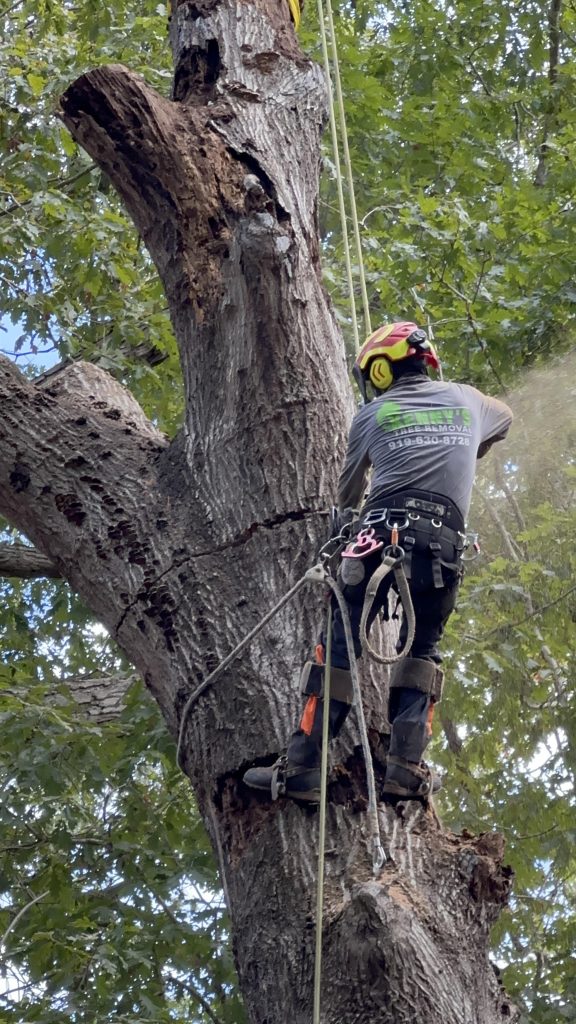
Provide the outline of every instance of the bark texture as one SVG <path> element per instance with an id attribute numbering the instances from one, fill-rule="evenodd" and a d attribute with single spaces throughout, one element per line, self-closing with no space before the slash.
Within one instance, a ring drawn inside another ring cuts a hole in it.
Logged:
<path id="1" fill-rule="evenodd" d="M 117 719 L 124 709 L 126 694 L 138 677 L 134 675 L 98 678 L 88 677 L 68 678 L 62 681 L 61 687 L 67 689 L 70 695 L 77 705 L 79 712 L 89 720 L 98 724 Z M 54 694 L 54 703 L 59 703 L 60 695 Z"/>
<path id="2" fill-rule="evenodd" d="M 0 360 L 0 511 L 25 532 L 115 636 L 161 707 L 169 729 L 177 736 L 183 704 L 191 691 L 304 572 L 324 536 L 352 406 L 343 350 L 321 282 L 316 214 L 320 138 L 325 116 L 325 90 L 320 72 L 299 50 L 285 0 L 197 0 L 176 5 L 169 30 L 176 64 L 172 98 L 156 95 L 141 78 L 121 66 L 101 67 L 81 77 L 62 98 L 61 119 L 114 183 L 159 269 L 180 350 L 187 402 L 184 427 L 170 443 L 148 422 L 127 393 L 101 370 L 76 364 L 38 388 L 27 382 L 7 360 Z M 373 879 L 365 842 L 363 769 L 353 720 L 336 749 L 330 791 L 323 1008 L 324 1024 L 492 1024 L 513 1014 L 487 958 L 489 928 L 506 899 L 508 881 L 498 837 L 456 837 L 445 834 L 434 815 L 412 808 L 404 819 L 383 807 L 381 813 L 390 858 L 379 879 Z M 323 613 L 319 593 L 310 593 L 286 608 L 246 653 L 198 703 L 185 729 L 185 765 L 217 853 L 233 924 L 235 957 L 252 1024 L 307 1024 L 311 1020 L 317 813 L 286 802 L 271 805 L 241 785 L 243 771 L 282 750 L 300 705 L 296 673 Z M 386 732 L 383 680 L 366 673 L 365 702 L 377 763 Z"/>
<path id="3" fill-rule="evenodd" d="M 42 577 L 51 578 L 59 578 L 60 574 L 50 559 L 32 547 L 15 541 L 15 543 L 0 545 L 0 576 L 26 579 Z"/>

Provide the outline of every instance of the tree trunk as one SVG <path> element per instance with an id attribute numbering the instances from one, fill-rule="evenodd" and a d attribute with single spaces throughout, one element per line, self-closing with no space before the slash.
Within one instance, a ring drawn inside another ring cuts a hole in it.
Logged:
<path id="1" fill-rule="evenodd" d="M 116 638 L 158 702 L 175 738 L 186 697 L 310 565 L 327 531 L 326 511 L 331 503 L 352 407 L 344 353 L 321 280 L 316 212 L 325 91 L 321 73 L 299 50 L 285 0 L 196 0 L 175 7 L 170 30 L 175 62 L 173 99 L 163 98 L 121 66 L 101 67 L 81 77 L 63 96 L 60 117 L 114 183 L 153 257 L 164 286 L 180 351 L 186 396 L 185 424 L 171 444 L 147 421 L 126 392 L 100 369 L 75 365 L 38 390 L 5 359 L 0 361 L 0 511 L 32 540 Z M 491 1024 L 513 1014 L 487 958 L 489 930 L 508 894 L 499 836 L 455 838 L 445 833 L 433 814 L 412 807 L 404 819 L 382 806 L 381 819 L 390 857 L 380 876 L 374 880 L 365 841 L 363 768 L 354 721 L 336 747 L 329 805 L 322 1012 L 324 1024 L 463 1024 Z M 299 708 L 297 669 L 317 631 L 324 604 L 318 592 L 300 592 L 195 707 L 186 726 L 183 758 L 218 858 L 233 926 L 234 949 L 242 989 L 252 1024 L 307 1024 L 311 1020 L 318 812 L 283 801 L 270 804 L 240 784 L 245 768 L 282 750 Z M 375 750 L 387 732 L 383 682 L 365 671 L 366 714 Z"/>

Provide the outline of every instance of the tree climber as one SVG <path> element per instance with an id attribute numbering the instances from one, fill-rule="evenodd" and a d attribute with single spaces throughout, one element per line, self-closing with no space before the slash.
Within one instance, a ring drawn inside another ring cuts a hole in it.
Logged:
<path id="1" fill-rule="evenodd" d="M 389 716 L 391 735 L 382 795 L 388 801 L 425 798 L 440 785 L 421 758 L 431 735 L 434 706 L 441 698 L 443 673 L 437 644 L 454 607 L 462 572 L 461 560 L 465 544 L 465 520 L 470 503 L 476 460 L 507 435 L 513 416 L 508 406 L 468 385 L 429 379 L 428 368 L 439 369 L 438 357 L 425 332 L 409 321 L 382 325 L 365 341 L 352 370 L 365 403 L 353 419 L 345 461 L 338 484 L 338 508 L 341 521 L 348 522 L 364 496 L 368 473 L 372 468 L 370 491 L 341 558 L 337 577 L 349 610 L 356 657 L 362 653 L 358 630 L 368 581 L 381 563 L 383 548 L 391 543 L 394 525 L 405 554 L 403 563 L 415 611 L 415 635 L 409 655 L 394 665 L 390 680 Z M 275 795 L 276 791 L 303 802 L 319 801 L 323 703 L 322 696 L 325 637 L 317 647 L 317 663 L 307 662 L 302 673 L 303 692 L 308 698 L 298 729 L 292 734 L 286 754 L 272 766 L 249 769 L 243 779 L 249 786 Z M 342 618 L 333 596 L 331 692 L 329 722 L 331 739 L 340 731 L 352 704 L 352 682 Z M 388 618 L 388 597 L 392 585 L 390 574 L 381 582 L 367 623 L 368 629 L 379 610 Z M 403 644 L 408 627 L 402 615 L 398 650 Z"/>

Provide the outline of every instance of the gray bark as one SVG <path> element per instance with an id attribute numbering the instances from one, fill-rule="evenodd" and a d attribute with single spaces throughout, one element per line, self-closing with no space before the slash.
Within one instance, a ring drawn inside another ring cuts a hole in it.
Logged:
<path id="1" fill-rule="evenodd" d="M 48 557 L 115 637 L 160 705 L 175 738 L 187 695 L 304 572 L 324 535 L 352 406 L 343 350 L 321 280 L 316 219 L 320 137 L 325 115 L 325 91 L 320 72 L 299 50 L 284 0 L 202 0 L 178 5 L 170 28 L 176 68 L 173 100 L 158 97 L 138 76 L 119 66 L 97 68 L 77 81 L 62 98 L 61 118 L 114 183 L 152 255 L 165 288 L 180 352 L 186 395 L 186 418 L 181 434 L 170 443 L 136 412 L 102 371 L 92 367 L 89 388 L 67 387 L 35 389 L 7 360 L 0 360 L 0 510 Z M 400 1024 L 493 1024 L 512 1013 L 488 960 L 489 929 L 506 899 L 508 881 L 498 837 L 458 838 L 445 832 L 432 814 L 413 808 L 404 820 L 382 806 L 381 819 L 391 857 L 379 878 L 373 879 L 365 842 L 363 769 L 353 720 L 335 751 L 329 810 L 323 1013 L 324 1024 Z M 194 709 L 185 732 L 185 765 L 218 856 L 233 926 L 234 951 L 243 992 L 252 1024 L 307 1024 L 311 1020 L 317 813 L 285 802 L 270 805 L 240 783 L 246 767 L 282 749 L 300 707 L 296 671 L 324 613 L 321 596 L 311 592 L 288 607 Z M 384 684 L 366 672 L 364 689 L 369 729 L 377 751 L 386 733 Z"/>
<path id="2" fill-rule="evenodd" d="M 135 675 L 107 677 L 102 678 L 88 677 L 67 678 L 62 681 L 61 688 L 67 690 L 70 696 L 77 704 L 79 712 L 88 720 L 98 724 L 117 719 L 124 709 L 127 692 L 137 679 Z M 59 694 L 54 693 L 53 698 L 55 705 L 62 699 Z"/>
<path id="3" fill-rule="evenodd" d="M 60 573 L 50 559 L 32 547 L 18 542 L 0 545 L 0 576 L 25 579 L 40 578 L 59 578 Z"/>

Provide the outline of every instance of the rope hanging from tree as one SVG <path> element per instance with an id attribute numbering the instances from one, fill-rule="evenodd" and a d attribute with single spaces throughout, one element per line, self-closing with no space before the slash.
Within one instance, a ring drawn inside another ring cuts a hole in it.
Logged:
<path id="1" fill-rule="evenodd" d="M 313 1024 L 320 1020 L 321 998 L 322 937 L 323 917 L 325 847 L 327 791 L 329 732 L 329 715 L 328 710 L 330 698 L 332 643 L 332 606 L 330 602 L 327 617 L 325 662 L 323 696 L 324 705 L 320 776 L 321 781 L 320 794 L 317 886 L 315 936 L 314 987 L 313 998 Z"/>
<path id="2" fill-rule="evenodd" d="M 343 179 L 334 106 L 334 102 L 326 33 L 324 19 L 323 0 L 317 0 L 324 66 L 328 97 L 329 120 L 331 133 L 333 155 L 335 169 L 339 211 L 344 252 L 344 257 L 355 349 L 357 352 L 360 347 L 360 340 L 354 291 L 353 272 L 348 235 L 346 211 L 343 184 Z"/>
<path id="3" fill-rule="evenodd" d="M 339 200 L 342 190 L 342 177 L 335 119 L 333 106 L 332 77 L 329 59 L 325 23 L 325 10 L 327 15 L 334 80 L 340 127 L 340 131 L 348 188 L 350 209 L 360 281 L 364 321 L 365 335 L 370 335 L 372 331 L 361 240 L 360 228 L 355 197 L 354 180 L 348 137 L 335 28 L 330 0 L 317 0 L 324 66 L 329 98 L 330 119 L 339 202 L 339 207 L 349 290 L 356 348 L 359 349 L 358 331 L 352 281 L 352 272 L 348 240 L 348 227 L 344 202 Z"/>

